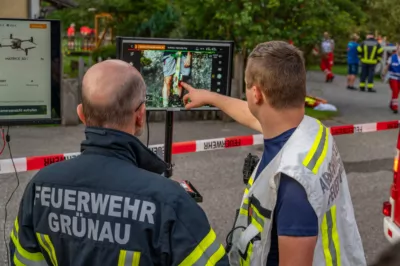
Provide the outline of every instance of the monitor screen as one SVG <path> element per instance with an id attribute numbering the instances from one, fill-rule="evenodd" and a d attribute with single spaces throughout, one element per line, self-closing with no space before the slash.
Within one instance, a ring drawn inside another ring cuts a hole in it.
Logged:
<path id="1" fill-rule="evenodd" d="M 0 125 L 46 124 L 51 123 L 57 123 L 61 122 L 60 115 L 61 59 L 61 49 L 60 22 L 47 20 L 3 19 L 0 18 Z"/>
<path id="2" fill-rule="evenodd" d="M 184 40 L 141 38 L 117 37 L 117 57 L 129 63 L 139 70 L 143 77 L 147 86 L 147 94 L 146 105 L 149 110 L 175 108 L 184 109 L 184 105 L 182 99 L 185 93 L 184 89 L 180 85 L 181 80 L 197 88 L 205 89 L 225 95 L 229 95 L 230 91 L 232 66 L 233 46 L 233 41 L 214 41 Z"/>

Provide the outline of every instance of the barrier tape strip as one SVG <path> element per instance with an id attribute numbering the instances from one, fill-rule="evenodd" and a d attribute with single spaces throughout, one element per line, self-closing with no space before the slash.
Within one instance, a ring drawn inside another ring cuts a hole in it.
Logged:
<path id="1" fill-rule="evenodd" d="M 255 134 L 255 135 L 220 138 L 181 142 L 173 143 L 172 154 L 192 153 L 196 152 L 217 150 L 245 146 L 249 146 L 263 144 L 263 138 L 262 134 Z M 41 169 L 50 164 L 71 159 L 81 154 L 79 153 L 70 153 L 29 157 L 13 159 L 14 161 L 17 172 L 23 172 L 37 170 Z M 334 135 L 340 135 L 372 132 L 389 130 L 399 128 L 399 120 L 394 120 L 394 121 L 349 125 L 335 126 L 330 128 L 331 134 Z M 14 173 L 13 161 L 9 159 L 4 159 L 0 161 L 0 174 Z M 149 149 L 162 158 L 164 153 L 164 145 L 162 144 L 149 146 Z"/>

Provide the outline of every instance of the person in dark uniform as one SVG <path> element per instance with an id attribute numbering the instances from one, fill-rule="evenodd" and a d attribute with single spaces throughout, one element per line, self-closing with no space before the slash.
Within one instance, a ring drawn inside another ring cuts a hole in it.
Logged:
<path id="1" fill-rule="evenodd" d="M 368 82 L 367 84 L 368 92 L 377 92 L 374 88 L 374 83 L 375 67 L 378 62 L 382 59 L 383 49 L 379 43 L 374 37 L 374 33 L 368 33 L 365 40 L 357 47 L 358 55 L 360 59 L 362 67 L 361 69 L 360 84 L 360 91 L 365 91 L 366 81 L 368 76 Z"/>
<path id="2" fill-rule="evenodd" d="M 136 138 L 144 131 L 146 109 L 145 102 L 146 85 L 139 72 L 129 64 L 119 60 L 107 60 L 95 65 L 88 70 L 83 80 L 82 91 L 82 103 L 77 107 L 78 116 L 86 126 L 85 132 L 86 138 L 81 145 L 82 154 L 73 159 L 49 165 L 37 173 L 26 187 L 11 234 L 10 249 L 11 265 L 105 266 L 190 265 L 229 265 L 224 248 L 217 240 L 215 231 L 211 228 L 204 212 L 179 184 L 160 175 L 167 169 L 166 164 Z"/>

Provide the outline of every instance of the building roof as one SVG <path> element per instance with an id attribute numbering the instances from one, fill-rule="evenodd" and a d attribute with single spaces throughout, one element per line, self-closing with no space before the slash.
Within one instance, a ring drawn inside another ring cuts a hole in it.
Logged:
<path id="1" fill-rule="evenodd" d="M 66 8 L 77 7 L 78 5 L 75 1 L 71 0 L 44 0 L 47 2 L 59 8 Z"/>

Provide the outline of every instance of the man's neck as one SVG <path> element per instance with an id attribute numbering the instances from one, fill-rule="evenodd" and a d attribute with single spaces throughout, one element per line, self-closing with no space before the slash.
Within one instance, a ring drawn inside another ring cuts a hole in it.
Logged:
<path id="1" fill-rule="evenodd" d="M 269 110 L 266 113 L 270 114 L 266 117 L 262 118 L 261 117 L 259 121 L 262 127 L 264 139 L 270 139 L 280 135 L 290 129 L 295 128 L 300 124 L 304 117 L 304 108 L 300 108 L 298 109 L 292 109 L 283 111 Z"/>

